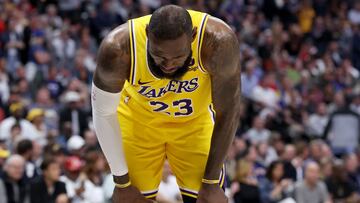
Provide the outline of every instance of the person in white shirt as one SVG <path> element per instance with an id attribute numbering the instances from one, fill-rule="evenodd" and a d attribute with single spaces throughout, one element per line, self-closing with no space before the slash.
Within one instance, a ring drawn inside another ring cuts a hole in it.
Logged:
<path id="1" fill-rule="evenodd" d="M 327 112 L 327 107 L 325 103 L 319 103 L 317 107 L 316 113 L 310 115 L 310 116 L 306 123 L 306 130 L 308 134 L 314 137 L 318 138 L 322 136 L 325 128 L 328 122 L 329 116 Z"/>
<path id="2" fill-rule="evenodd" d="M 253 121 L 252 128 L 250 129 L 246 132 L 246 136 L 250 141 L 252 144 L 256 144 L 260 142 L 268 142 L 271 133 L 270 130 L 266 129 L 265 126 L 264 120 L 260 117 L 259 116 L 255 117 Z"/>

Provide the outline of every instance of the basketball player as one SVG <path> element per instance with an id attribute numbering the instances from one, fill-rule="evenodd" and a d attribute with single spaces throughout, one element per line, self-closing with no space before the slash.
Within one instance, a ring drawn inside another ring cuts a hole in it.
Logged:
<path id="1" fill-rule="evenodd" d="M 222 189 L 225 173 L 223 166 L 226 154 L 238 124 L 239 116 L 240 86 L 239 47 L 237 39 L 231 28 L 222 21 L 205 13 L 188 10 L 172 5 L 159 8 L 151 15 L 133 19 L 111 31 L 103 41 L 99 49 L 97 64 L 92 87 L 92 102 L 94 126 L 103 151 L 109 163 L 116 186 L 114 190 L 113 199 L 115 203 L 153 202 L 149 199 L 155 199 L 161 178 L 164 161 L 167 159 L 176 178 L 185 203 L 226 203 L 227 199 Z"/>

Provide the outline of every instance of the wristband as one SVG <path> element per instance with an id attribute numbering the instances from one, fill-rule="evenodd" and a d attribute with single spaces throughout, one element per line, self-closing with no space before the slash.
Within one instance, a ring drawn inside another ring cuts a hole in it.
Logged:
<path id="1" fill-rule="evenodd" d="M 131 185 L 131 181 L 128 182 L 124 184 L 121 184 L 115 183 L 115 186 L 118 188 L 125 188 Z"/>
<path id="2" fill-rule="evenodd" d="M 220 180 L 212 180 L 204 179 L 203 177 L 202 182 L 202 183 L 209 184 L 219 184 L 220 182 Z"/>

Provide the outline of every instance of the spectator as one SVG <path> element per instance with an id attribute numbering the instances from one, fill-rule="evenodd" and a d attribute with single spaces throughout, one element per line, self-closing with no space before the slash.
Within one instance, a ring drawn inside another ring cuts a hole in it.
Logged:
<path id="1" fill-rule="evenodd" d="M 101 152 L 96 151 L 92 151 L 87 153 L 85 157 L 86 163 L 85 167 L 84 168 L 84 174 L 86 175 L 86 179 L 84 182 L 84 189 L 85 187 L 84 196 L 84 200 L 88 202 L 95 203 L 101 203 L 105 201 L 105 196 L 104 192 L 102 188 L 103 180 L 103 176 L 105 169 L 105 159 L 102 154 Z"/>
<path id="2" fill-rule="evenodd" d="M 346 105 L 341 108 L 335 111 L 330 117 L 327 125 L 324 132 L 324 137 L 328 139 L 330 143 L 335 155 L 339 155 L 343 154 L 347 152 L 352 152 L 357 146 L 359 142 L 360 130 L 360 116 L 356 113 L 350 109 L 349 105 Z"/>
<path id="3" fill-rule="evenodd" d="M 360 194 L 360 182 L 359 165 L 358 160 L 355 154 L 354 153 L 350 153 L 350 154 L 345 155 L 344 159 L 345 163 L 344 162 L 346 171 L 347 175 L 348 174 L 350 182 L 354 187 L 357 193 Z"/>
<path id="4" fill-rule="evenodd" d="M 65 173 L 60 178 L 61 181 L 65 183 L 68 196 L 72 203 L 84 203 L 84 195 L 85 187 L 84 183 L 85 179 L 84 175 L 80 175 L 83 168 L 84 164 L 82 160 L 76 156 L 71 156 L 66 158 L 65 163 L 64 171 Z"/>
<path id="5" fill-rule="evenodd" d="M 65 185 L 63 182 L 59 181 L 59 177 L 61 172 L 60 169 L 60 165 L 53 159 L 45 159 L 41 165 L 42 174 L 38 179 L 31 183 L 31 188 L 30 192 L 31 196 L 31 203 L 37 203 L 41 202 L 56 203 L 56 202 L 61 194 L 66 194 L 66 190 Z"/>
<path id="6" fill-rule="evenodd" d="M 32 141 L 27 139 L 22 139 L 24 140 L 19 141 L 16 148 L 16 152 L 21 156 L 22 156 L 25 161 L 25 177 L 29 180 L 31 180 L 39 176 L 39 172 L 36 167 L 37 167 L 33 161 L 34 156 L 33 155 L 34 152 L 33 145 Z"/>
<path id="7" fill-rule="evenodd" d="M 93 149 L 100 150 L 100 146 L 99 144 L 94 130 L 87 129 L 89 130 L 86 130 L 84 134 L 85 146 L 88 149 Z"/>
<path id="8" fill-rule="evenodd" d="M 39 108 L 43 110 L 44 112 L 44 121 L 46 125 L 47 129 L 57 129 L 59 128 L 58 124 L 59 120 L 58 109 L 59 104 L 54 103 L 54 101 L 51 97 L 51 92 L 50 92 L 53 88 L 48 86 L 47 88 L 45 87 L 41 87 L 38 89 L 34 103 L 30 105 L 30 109 L 35 108 Z M 50 68 L 49 72 L 50 76 L 52 74 Z"/>
<path id="9" fill-rule="evenodd" d="M 23 118 L 24 110 L 25 110 L 23 104 L 19 103 L 13 103 L 15 104 L 11 104 L 10 109 L 12 116 L 2 121 L 0 125 L 0 133 L 1 139 L 5 139 L 9 141 L 11 140 L 11 133 L 10 135 L 11 128 L 15 125 L 13 124 L 19 123 L 20 129 L 21 129 L 20 136 L 20 137 L 27 138 L 32 138 L 36 136 L 36 134 L 34 126 L 28 121 Z"/>
<path id="10" fill-rule="evenodd" d="M 53 61 L 59 66 L 62 67 L 66 67 L 70 68 L 74 67 L 74 58 L 76 49 L 75 42 L 71 37 L 69 32 L 70 31 L 65 28 L 63 28 L 57 37 L 56 35 L 53 40 L 51 45 L 54 51 L 54 57 Z"/>
<path id="11" fill-rule="evenodd" d="M 69 152 L 71 155 L 75 155 L 81 157 L 83 155 L 84 155 L 85 146 L 85 142 L 83 138 L 77 135 L 74 135 L 68 140 L 67 144 L 67 148 Z"/>
<path id="12" fill-rule="evenodd" d="M 46 139 L 47 133 L 47 129 L 45 124 L 44 121 L 45 112 L 42 109 L 38 108 L 34 108 L 29 111 L 27 116 L 26 119 L 32 123 L 35 128 L 36 134 L 37 137 L 31 139 L 37 142 L 43 146 L 45 146 L 47 141 Z"/>
<path id="13" fill-rule="evenodd" d="M 256 203 L 260 203 L 260 192 L 257 181 L 252 174 L 252 167 L 251 163 L 245 160 L 240 160 L 237 162 L 237 166 L 236 173 L 237 173 L 236 178 L 235 177 L 236 182 L 232 183 L 232 188 L 236 186 L 236 191 L 233 191 L 234 199 L 235 203 L 244 203 L 249 202 Z"/>
<path id="14" fill-rule="evenodd" d="M 6 51 L 5 54 L 7 57 L 7 71 L 10 72 L 14 72 L 21 62 L 20 53 L 24 47 L 22 36 L 23 38 L 22 33 L 17 31 L 16 27 L 18 23 L 15 19 L 11 19 L 13 20 L 9 20 L 7 24 L 8 30 L 1 36 L 1 40 L 3 43 Z"/>
<path id="15" fill-rule="evenodd" d="M 252 144 L 256 144 L 260 142 L 268 142 L 268 141 L 270 137 L 270 132 L 269 130 L 265 128 L 265 124 L 263 119 L 260 117 L 258 116 L 254 118 L 252 128 L 247 131 L 249 132 L 246 132 L 246 136 L 250 141 Z"/>
<path id="16" fill-rule="evenodd" d="M 330 195 L 334 202 L 341 201 L 355 202 L 358 198 L 355 187 L 352 184 L 346 172 L 345 167 L 342 161 L 340 160 L 339 160 L 334 163 L 332 170 L 332 175 L 325 180 L 327 188 L 330 194 Z"/>
<path id="17" fill-rule="evenodd" d="M 24 203 L 28 202 L 29 198 L 29 183 L 24 179 L 25 161 L 20 155 L 11 155 L 6 161 L 4 167 L 4 173 L 0 180 L 3 182 L 3 189 L 5 189 L 5 191 L 0 191 L 0 194 L 5 194 L 4 196 L 0 197 L 0 198 L 4 198 L 4 202 L 11 203 Z"/>
<path id="18" fill-rule="evenodd" d="M 255 87 L 258 83 L 259 82 L 259 78 L 257 74 L 256 76 L 255 70 L 256 66 L 256 61 L 254 59 L 247 61 L 245 64 L 245 71 L 241 76 L 241 81 L 242 93 L 246 98 L 250 98 L 252 92 Z"/>
<path id="19" fill-rule="evenodd" d="M 285 149 L 281 156 L 281 160 L 283 161 L 284 169 L 284 178 L 290 179 L 295 182 L 297 179 L 297 170 L 294 165 L 293 162 L 298 162 L 300 161 L 296 159 L 296 150 L 295 146 L 291 144 L 287 144 L 285 147 Z"/>
<path id="20" fill-rule="evenodd" d="M 59 126 L 63 126 L 64 121 L 65 122 L 70 121 L 72 125 L 72 130 L 73 134 L 83 136 L 83 133 L 88 126 L 87 125 L 87 118 L 86 113 L 82 110 L 80 108 L 79 103 L 81 98 L 80 97 L 79 93 L 72 91 L 70 91 L 65 94 L 65 97 L 66 107 L 60 111 L 60 121 Z"/>
<path id="21" fill-rule="evenodd" d="M 327 108 L 325 103 L 319 103 L 317 107 L 316 113 L 310 115 L 310 116 L 305 125 L 306 125 L 308 135 L 313 138 L 320 138 L 323 136 L 324 130 L 327 124 L 329 118 L 326 107 Z"/>
<path id="22" fill-rule="evenodd" d="M 292 186 L 292 181 L 289 179 L 283 179 L 284 171 L 284 167 L 282 162 L 280 161 L 275 161 L 271 163 L 266 172 L 266 178 L 264 182 L 260 184 L 260 187 L 261 199 L 263 203 L 276 203 L 291 197 L 290 191 Z"/>
<path id="23" fill-rule="evenodd" d="M 325 203 L 329 203 L 330 201 L 330 197 L 329 197 L 325 183 L 319 179 L 320 170 L 319 165 L 315 162 L 311 162 L 309 163 L 308 163 L 305 169 L 305 177 L 303 181 L 297 183 L 295 187 L 295 199 L 297 203 L 318 203 L 320 202 Z"/>

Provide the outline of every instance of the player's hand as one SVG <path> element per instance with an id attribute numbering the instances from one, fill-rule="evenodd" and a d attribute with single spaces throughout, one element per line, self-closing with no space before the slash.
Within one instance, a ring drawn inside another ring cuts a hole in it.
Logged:
<path id="1" fill-rule="evenodd" d="M 199 192 L 197 202 L 195 203 L 228 203 L 228 199 L 223 191 L 218 184 L 203 184 Z"/>
<path id="2" fill-rule="evenodd" d="M 125 188 L 121 188 L 115 187 L 114 190 L 112 198 L 113 202 L 114 203 L 153 203 L 154 201 L 146 199 L 140 192 L 136 187 L 130 185 L 130 186 Z"/>

